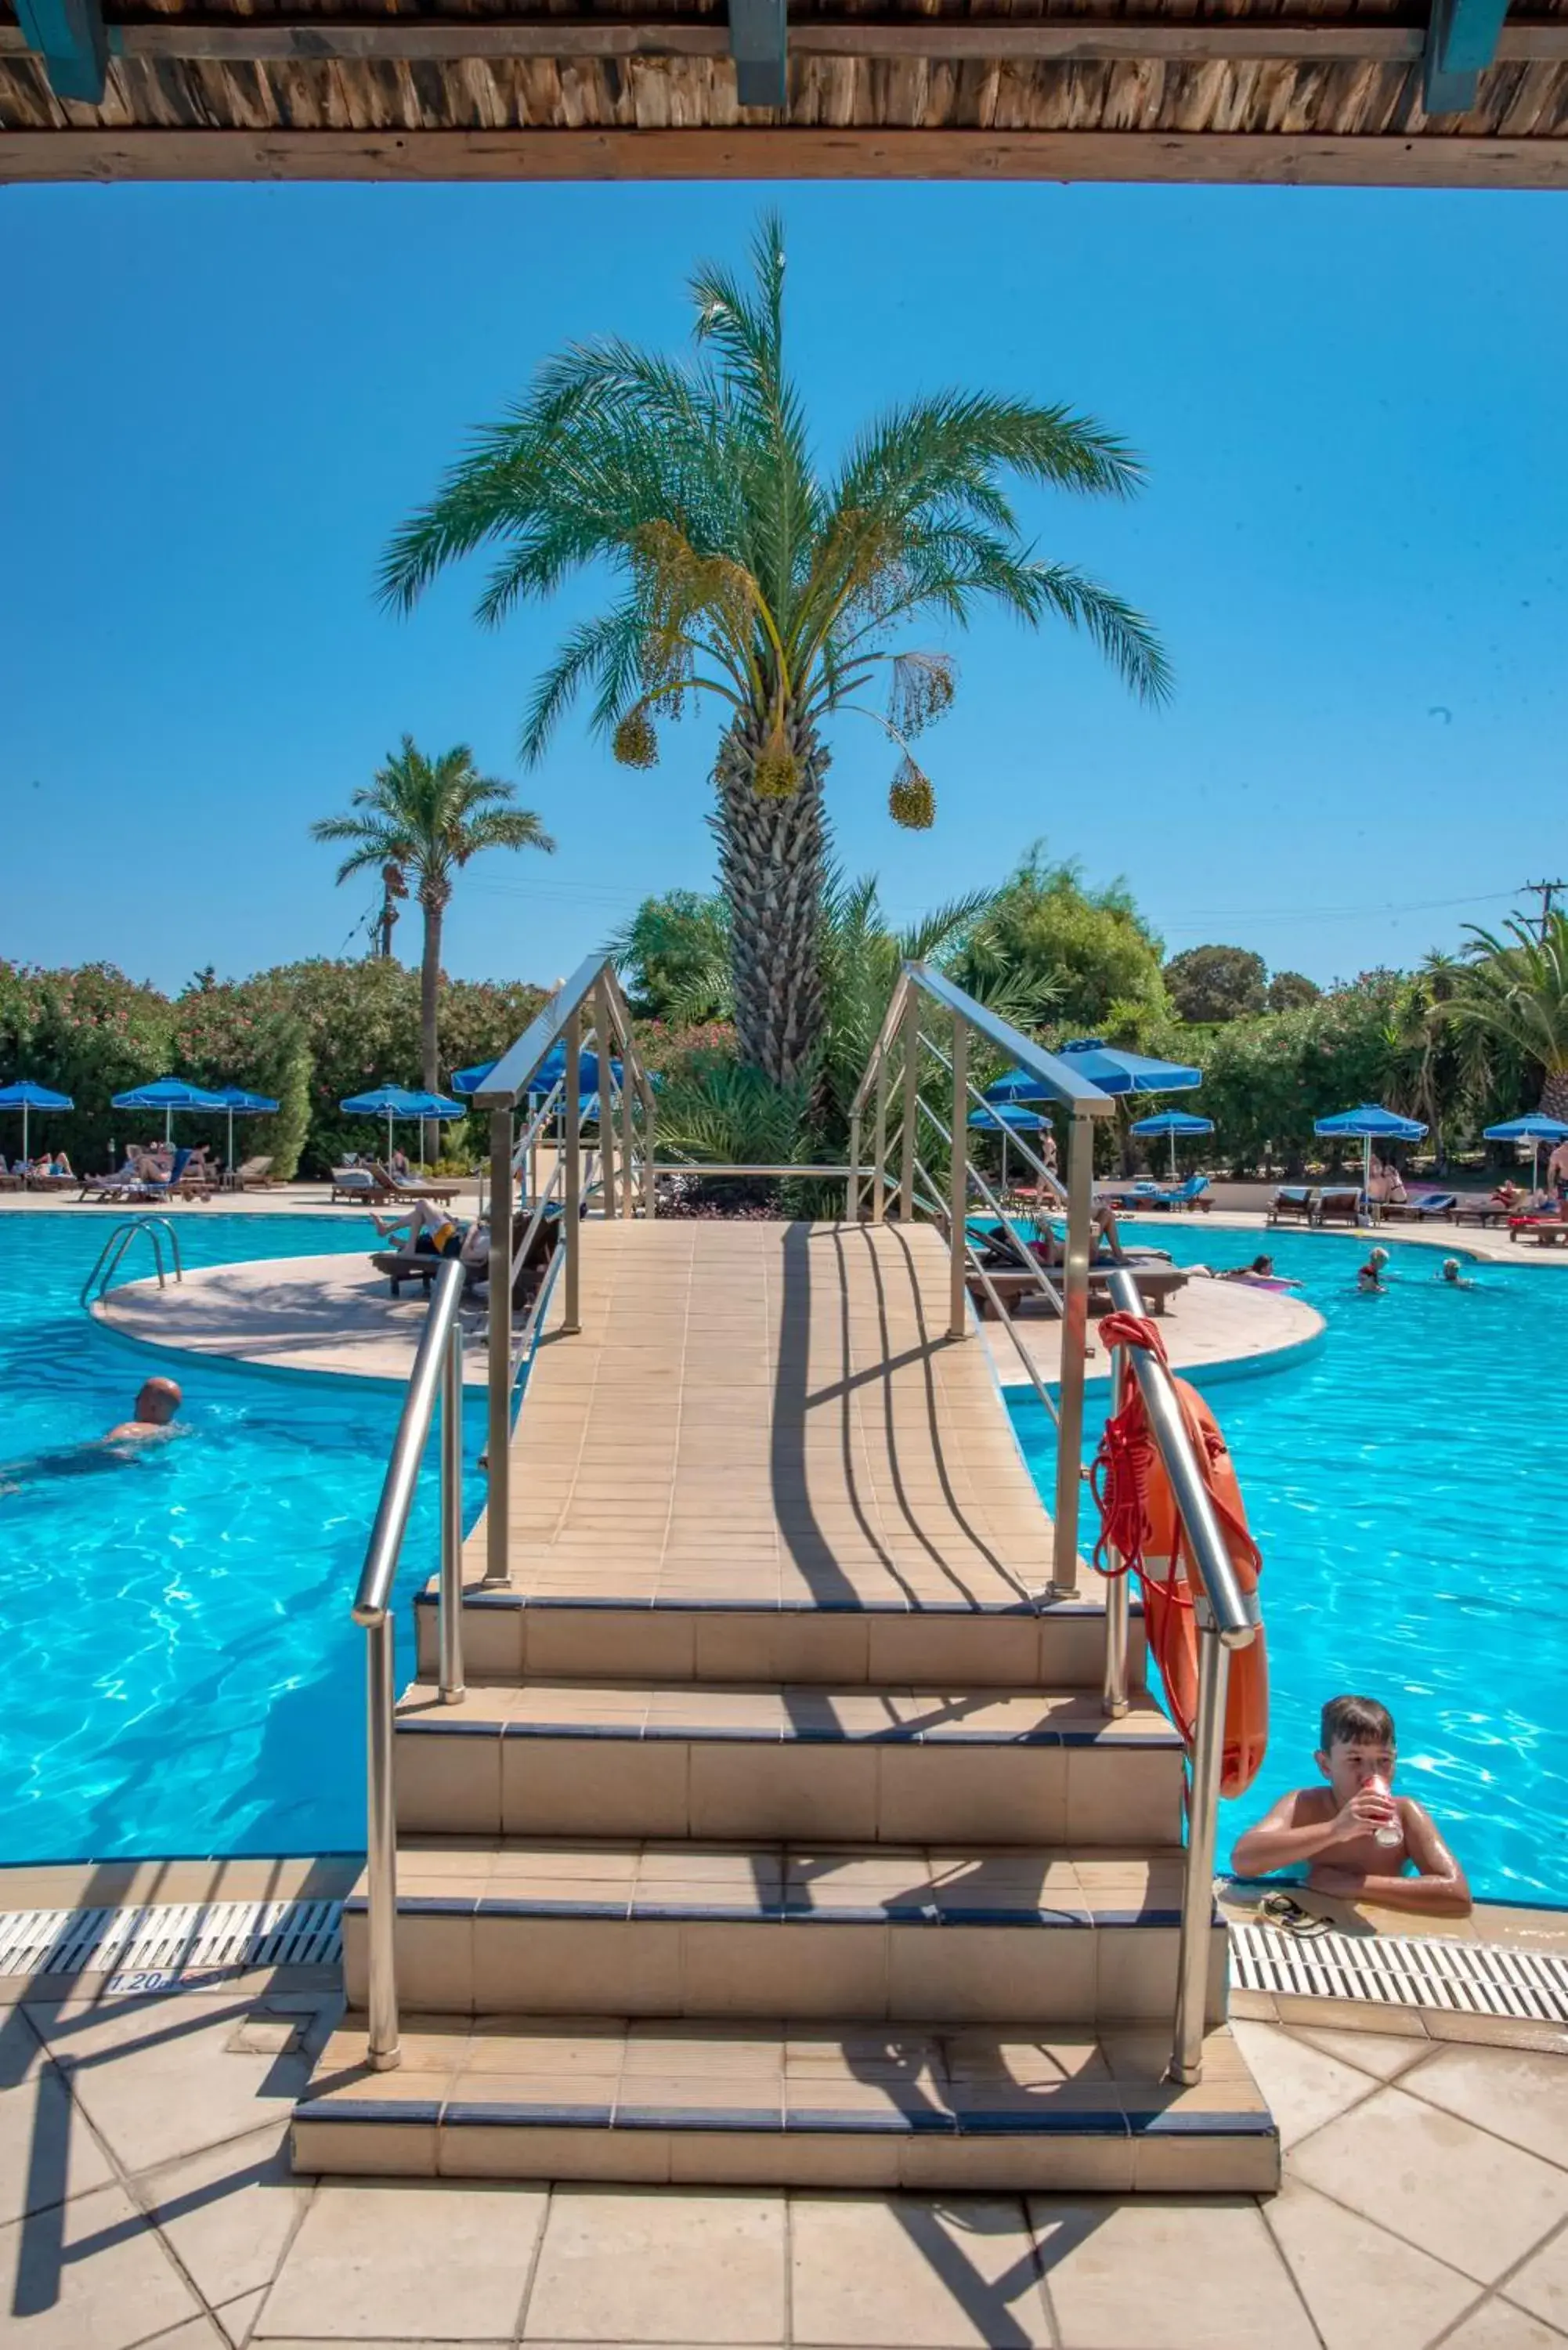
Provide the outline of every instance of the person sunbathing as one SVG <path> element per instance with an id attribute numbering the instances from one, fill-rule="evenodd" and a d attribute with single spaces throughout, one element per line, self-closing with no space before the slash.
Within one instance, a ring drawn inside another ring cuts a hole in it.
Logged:
<path id="1" fill-rule="evenodd" d="M 372 1215 L 371 1220 L 380 1239 L 396 1239 L 400 1253 L 447 1257 L 461 1254 L 463 1238 L 462 1228 L 442 1208 L 421 1197 L 410 1200 L 406 1206 L 385 1217 Z"/>
<path id="2" fill-rule="evenodd" d="M 1387 1708 L 1374 1700 L 1345 1694 L 1323 1706 L 1316 1763 L 1327 1784 L 1297 1789 L 1282 1796 L 1262 1821 L 1243 1834 L 1233 1849 L 1232 1866 L 1238 1877 L 1258 1877 L 1305 1863 L 1309 1890 L 1383 1907 L 1457 1917 L 1469 1915 L 1473 1902 L 1465 1875 L 1424 1807 L 1411 1797 L 1393 1795 L 1391 1783 L 1397 1765 L 1396 1727 Z"/>

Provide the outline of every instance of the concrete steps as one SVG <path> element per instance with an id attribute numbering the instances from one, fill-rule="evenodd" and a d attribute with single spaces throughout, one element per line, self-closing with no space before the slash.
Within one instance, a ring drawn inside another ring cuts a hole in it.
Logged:
<path id="1" fill-rule="evenodd" d="M 1208 2033 L 1201 2088 L 1179 2091 L 1162 2080 L 1169 2037 L 1162 2029 L 1074 2028 L 1058 2023 L 901 2026 L 895 2032 L 853 2022 L 680 2022 L 514 2013 L 477 2020 L 412 2014 L 405 2019 L 403 2067 L 370 2074 L 353 2020 L 325 2050 L 317 2084 L 294 2117 L 295 2163 L 304 2169 L 379 2175 L 802 2186 L 827 2189 L 1091 2192 L 1265 2192 L 1278 2184 L 1278 2140 L 1272 2119 L 1226 2028 Z"/>
<path id="2" fill-rule="evenodd" d="M 302 2169 L 368 2174 L 1066 2192 L 1260 2192 L 1278 2184 L 1279 2139 L 1225 2026 L 1225 1936 L 1210 1922 L 1205 2078 L 1192 2090 L 1168 2086 L 1182 1876 L 1183 1749 L 1144 1687 L 1143 1623 L 1134 1616 L 1127 1713 L 1105 1715 L 1103 1586 L 1085 1573 L 1082 1598 L 1046 1603 L 1052 1535 L 980 1342 L 948 1342 L 950 1265 L 930 1229 L 656 1222 L 597 1227 L 586 1254 L 580 1336 L 545 1331 L 512 1443 L 508 1588 L 476 1588 L 483 1537 L 469 1538 L 464 1698 L 447 1707 L 436 1689 L 433 1594 L 416 1606 L 418 1679 L 400 1702 L 394 1736 L 400 1893 L 392 1927 L 404 2043 L 400 2066 L 374 2074 L 366 2065 L 367 1916 L 357 1895 L 343 1918 L 349 2012 L 295 2116 L 294 2158 Z"/>
<path id="3" fill-rule="evenodd" d="M 1096 1588 L 1073 1601 L 979 1607 L 956 1600 L 950 1606 L 843 1605 L 560 1599 L 471 1586 L 462 1602 L 465 1672 L 470 1684 L 566 1679 L 853 1685 L 911 1682 L 956 1688 L 1099 1689 L 1103 1664 L 1104 1608 Z M 415 1602 L 418 1671 L 429 1680 L 437 1670 L 437 1600 L 433 1583 Z M 1128 1669 L 1135 1687 L 1145 1678 L 1142 1608 L 1134 1604 Z"/>
<path id="4" fill-rule="evenodd" d="M 977 2026 L 1036 2014 L 1081 2027 L 1101 2015 L 1152 2023 L 1169 2017 L 1174 2001 L 1181 1887 L 1180 1854 L 1103 1850 L 1093 1855 L 1018 1847 L 756 1846 L 678 1842 L 592 1844 L 420 1840 L 406 1843 L 400 1857 L 397 1934 L 399 1982 L 410 2007 L 455 2014 L 598 2011 L 620 2016 L 918 2022 L 935 2015 Z M 363 1886 L 345 1905 L 345 1972 L 351 2005 L 367 2000 Z M 1224 1928 L 1214 1918 L 1210 2015 L 1223 2017 Z"/>
<path id="5" fill-rule="evenodd" d="M 522 1686 L 475 1687 L 450 1706 L 425 1684 L 410 1690 L 399 1710 L 395 1749 L 399 1830 L 483 1836 L 678 1837 L 749 1842 L 812 1838 L 842 1842 L 1143 1846 L 1179 1842 L 1183 1762 L 1179 1735 L 1145 1692 L 1116 1721 L 1085 1690 L 1045 1691 L 531 1681 Z"/>

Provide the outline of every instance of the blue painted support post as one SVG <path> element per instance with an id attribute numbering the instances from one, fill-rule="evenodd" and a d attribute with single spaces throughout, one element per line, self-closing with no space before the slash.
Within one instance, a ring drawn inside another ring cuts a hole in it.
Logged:
<path id="1" fill-rule="evenodd" d="M 1455 114 L 1469 111 L 1477 102 L 1479 73 L 1493 64 L 1509 0 L 1434 0 L 1424 56 L 1422 104 L 1427 114 Z"/>
<path id="2" fill-rule="evenodd" d="M 57 99 L 94 105 L 101 103 L 106 85 L 109 43 L 99 0 L 17 0 L 20 25 L 29 47 L 42 56 L 51 88 Z"/>
<path id="3" fill-rule="evenodd" d="M 782 108 L 787 103 L 787 0 L 729 0 L 730 48 L 736 66 L 738 101 L 743 106 Z"/>

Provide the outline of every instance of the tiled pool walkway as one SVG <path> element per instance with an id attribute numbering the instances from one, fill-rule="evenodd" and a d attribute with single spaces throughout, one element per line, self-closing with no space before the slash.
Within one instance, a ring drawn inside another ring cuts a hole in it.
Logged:
<path id="1" fill-rule="evenodd" d="M 29 1997 L 0 2012 L 0 2339 L 9 2350 L 242 2350 L 247 2344 L 469 2345 L 808 2345 L 818 2350 L 961 2350 L 961 2345 L 1057 2345 L 1065 2350 L 1545 2350 L 1568 2341 L 1568 2034 L 1515 2033 L 1515 2047 L 1431 2040 L 1409 2015 L 1386 2033 L 1241 2022 L 1248 2056 L 1284 2131 L 1285 2190 L 1272 2201 L 871 2196 L 296 2179 L 283 2145 L 289 2108 L 337 2011 L 332 1989 L 297 1977 L 213 1983 L 159 1998 Z"/>

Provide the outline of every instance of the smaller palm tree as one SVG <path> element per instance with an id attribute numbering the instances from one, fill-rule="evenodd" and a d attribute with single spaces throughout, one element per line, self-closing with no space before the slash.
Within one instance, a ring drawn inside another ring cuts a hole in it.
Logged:
<path id="1" fill-rule="evenodd" d="M 1503 936 L 1469 925 L 1469 960 L 1452 972 L 1453 993 L 1439 1008 L 1440 1015 L 1493 1045 L 1509 1048 L 1542 1071 L 1541 1111 L 1549 1117 L 1568 1120 L 1568 916 L 1557 910 L 1545 917 L 1539 936 L 1530 924 L 1518 917 L 1505 923 Z"/>
<path id="2" fill-rule="evenodd" d="M 422 1084 L 433 1092 L 440 1084 L 438 1015 L 442 928 L 457 873 L 481 852 L 492 848 L 554 850 L 556 844 L 535 812 L 514 806 L 514 786 L 478 773 L 471 748 L 461 743 L 431 760 L 407 735 L 369 785 L 354 791 L 348 814 L 317 821 L 310 829 L 316 841 L 349 847 L 336 877 L 339 885 L 364 870 L 379 870 L 393 896 L 411 889 L 423 913 L 421 1011 Z"/>

